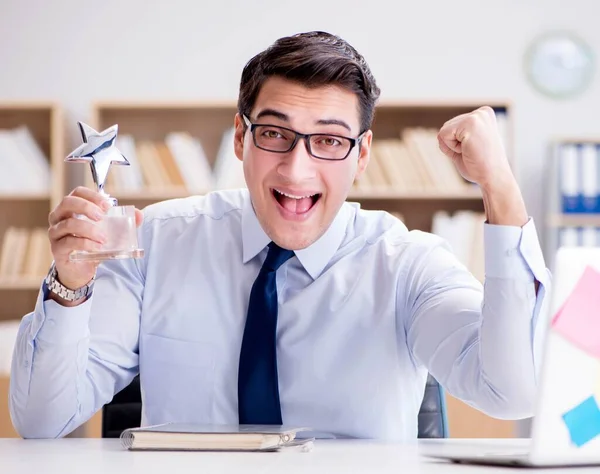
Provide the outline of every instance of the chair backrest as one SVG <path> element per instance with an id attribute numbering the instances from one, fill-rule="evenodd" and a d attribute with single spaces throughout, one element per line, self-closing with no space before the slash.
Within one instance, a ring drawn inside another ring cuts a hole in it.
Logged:
<path id="1" fill-rule="evenodd" d="M 429 374 L 427 381 L 423 399 L 418 416 L 418 438 L 448 438 L 448 427 L 445 398 L 443 390 L 437 381 Z"/>
<path id="2" fill-rule="evenodd" d="M 101 432 L 102 438 L 118 438 L 125 429 L 139 427 L 141 422 L 142 405 L 139 376 L 136 376 L 128 386 L 115 395 L 111 401 L 103 407 Z"/>
<path id="3" fill-rule="evenodd" d="M 104 406 L 102 420 L 102 438 L 118 438 L 125 429 L 141 426 L 141 397 L 139 375 L 133 379 L 132 383 L 116 395 L 111 402 Z M 433 377 L 429 376 L 427 382 L 423 400 L 418 416 L 418 438 L 446 438 L 448 434 L 445 401 L 443 392 L 439 384 Z"/>

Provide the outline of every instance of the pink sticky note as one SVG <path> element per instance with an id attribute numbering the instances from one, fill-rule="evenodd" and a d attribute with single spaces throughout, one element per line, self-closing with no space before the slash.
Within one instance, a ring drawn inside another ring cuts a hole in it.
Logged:
<path id="1" fill-rule="evenodd" d="M 595 357 L 600 359 L 600 273 L 591 267 L 587 267 L 572 292 L 568 297 L 562 307 L 552 319 L 552 327 L 565 338 L 582 350 Z"/>

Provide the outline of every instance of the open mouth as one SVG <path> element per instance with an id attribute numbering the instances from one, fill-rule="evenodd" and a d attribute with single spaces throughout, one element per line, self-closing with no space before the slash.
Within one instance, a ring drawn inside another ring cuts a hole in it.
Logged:
<path id="1" fill-rule="evenodd" d="M 272 191 L 273 195 L 279 204 L 287 211 L 294 214 L 304 214 L 311 210 L 323 195 L 320 193 L 297 195 L 284 192 L 273 188 Z"/>

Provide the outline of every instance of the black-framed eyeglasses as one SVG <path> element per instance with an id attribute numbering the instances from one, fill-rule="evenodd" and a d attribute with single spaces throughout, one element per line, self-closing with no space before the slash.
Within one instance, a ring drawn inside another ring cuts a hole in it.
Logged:
<path id="1" fill-rule="evenodd" d="M 346 159 L 352 150 L 361 140 L 366 132 L 361 133 L 358 137 L 354 138 L 333 134 L 316 133 L 310 134 L 303 134 L 289 128 L 267 124 L 252 123 L 248 117 L 243 114 L 243 118 L 252 133 L 254 145 L 258 148 L 267 151 L 277 153 L 286 153 L 291 151 L 296 145 L 300 138 L 304 140 L 308 151 L 310 155 L 318 159 L 338 161 Z"/>

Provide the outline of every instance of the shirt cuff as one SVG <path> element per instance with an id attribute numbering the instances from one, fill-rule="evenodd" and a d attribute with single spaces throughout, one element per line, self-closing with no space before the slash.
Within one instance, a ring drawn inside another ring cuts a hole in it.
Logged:
<path id="1" fill-rule="evenodd" d="M 74 307 L 67 307 L 63 306 L 51 299 L 47 299 L 48 289 L 44 281 L 41 289 L 37 304 L 37 312 L 40 323 L 34 336 L 38 340 L 49 343 L 66 344 L 77 342 L 89 336 L 89 322 L 91 314 L 91 307 L 92 295 L 83 303 Z"/>
<path id="2" fill-rule="evenodd" d="M 498 225 L 484 224 L 484 244 L 486 277 L 521 280 L 530 282 L 534 279 L 543 284 L 546 283 L 547 271 L 542 251 L 540 246 L 534 221 L 531 217 L 523 227 Z"/>

